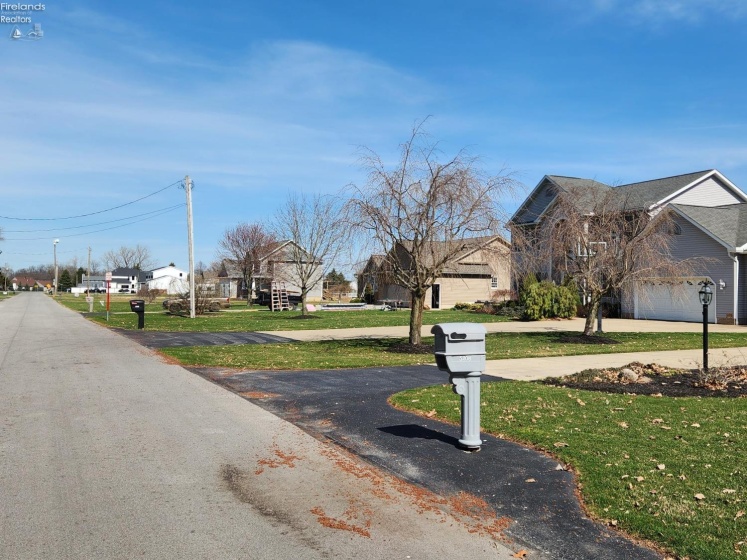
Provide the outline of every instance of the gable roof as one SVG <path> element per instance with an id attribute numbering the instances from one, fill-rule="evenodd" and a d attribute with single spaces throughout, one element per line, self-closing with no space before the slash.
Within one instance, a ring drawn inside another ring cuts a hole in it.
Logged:
<path id="1" fill-rule="evenodd" d="M 507 248 L 511 245 L 500 235 L 494 235 L 460 239 L 464 246 L 461 250 L 452 256 L 443 271 L 445 273 L 457 273 L 464 265 L 471 269 L 475 266 L 474 263 L 462 263 L 463 260 L 472 254 L 487 247 L 489 245 L 496 242 Z M 441 241 L 431 242 L 429 254 L 430 257 L 440 258 L 447 255 L 450 250 L 450 246 L 451 242 Z M 400 242 L 398 245 L 402 246 L 408 253 L 412 242 Z M 395 249 L 388 254 L 396 253 Z"/>
<path id="2" fill-rule="evenodd" d="M 284 241 L 276 242 L 275 246 L 265 255 L 260 258 L 260 261 L 265 261 L 270 257 L 278 253 L 285 248 L 292 245 L 296 247 L 304 256 L 306 259 L 310 256 L 307 250 L 302 247 L 292 240 L 286 240 Z"/>
<path id="3" fill-rule="evenodd" d="M 42 286 L 46 285 L 46 283 L 53 284 L 52 280 L 38 280 L 30 276 L 26 275 L 18 275 L 20 276 L 15 276 L 10 280 L 20 286 L 33 286 L 37 285 Z"/>
<path id="4" fill-rule="evenodd" d="M 308 257 L 309 253 L 292 240 L 284 240 L 286 241 L 274 242 L 271 246 L 269 252 L 259 258 L 259 262 L 255 264 L 254 277 L 263 277 L 259 269 L 264 263 L 287 247 L 294 245 L 300 250 L 305 257 Z M 221 269 L 218 273 L 218 278 L 242 278 L 241 269 L 228 259 L 221 260 Z M 274 262 L 292 262 L 292 260 L 282 258 Z"/>
<path id="5" fill-rule="evenodd" d="M 552 175 L 546 175 L 510 219 L 510 223 L 519 224 L 536 223 L 553 203 L 556 196 L 549 197 L 538 207 L 538 193 L 549 185 L 567 192 L 576 188 L 581 194 L 574 202 L 580 210 L 592 212 L 593 199 L 600 192 L 613 194 L 613 202 L 620 205 L 620 209 L 652 209 L 665 204 L 694 185 L 714 175 L 721 184 L 737 198 L 747 201 L 747 196 L 724 176 L 714 169 L 695 172 L 640 182 L 621 185 L 614 187 L 594 180 Z"/>
<path id="6" fill-rule="evenodd" d="M 677 204 L 670 205 L 671 208 L 712 237 L 731 250 L 740 252 L 747 251 L 747 204 L 742 203 L 716 207 L 707 207 Z"/>
<path id="7" fill-rule="evenodd" d="M 668 198 L 696 182 L 715 172 L 715 170 L 707 170 L 692 173 L 618 186 L 615 190 L 621 196 L 626 197 L 631 208 L 645 208 L 660 204 Z"/>

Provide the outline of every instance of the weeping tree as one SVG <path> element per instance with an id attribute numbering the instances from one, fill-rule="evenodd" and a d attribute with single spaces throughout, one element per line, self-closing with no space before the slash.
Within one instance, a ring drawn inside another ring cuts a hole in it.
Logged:
<path id="1" fill-rule="evenodd" d="M 529 274 L 539 274 L 557 282 L 572 278 L 578 288 L 585 317 L 584 335 L 593 335 L 594 322 L 603 297 L 618 294 L 650 278 L 681 278 L 693 275 L 705 264 L 702 258 L 677 259 L 672 256 L 671 250 L 677 228 L 671 211 L 665 208 L 652 212 L 626 194 L 613 188 L 595 188 L 569 187 L 557 193 L 550 208 L 539 223 L 525 224 L 512 224 L 513 272 L 519 280 Z"/>
<path id="2" fill-rule="evenodd" d="M 478 160 L 462 150 L 453 157 L 445 157 L 424 131 L 422 122 L 415 125 L 409 138 L 400 147 L 400 156 L 395 164 L 390 165 L 371 149 L 364 149 L 363 164 L 369 178 L 364 185 L 352 185 L 347 209 L 350 222 L 363 236 L 372 251 L 385 254 L 382 269 L 391 281 L 402 287 L 409 293 L 411 305 L 409 341 L 412 345 L 420 344 L 426 292 L 444 272 L 452 268 L 456 261 L 467 249 L 488 243 L 500 230 L 502 214 L 499 201 L 514 191 L 515 181 L 503 172 L 496 176 L 488 176 L 478 166 Z"/>

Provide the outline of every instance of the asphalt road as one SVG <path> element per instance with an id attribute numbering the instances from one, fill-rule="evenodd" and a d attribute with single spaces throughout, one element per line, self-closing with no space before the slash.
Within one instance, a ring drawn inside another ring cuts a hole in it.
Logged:
<path id="1" fill-rule="evenodd" d="M 290 558 L 433 558 L 454 557 L 510 559 L 520 546 L 503 540 L 494 515 L 460 511 L 436 495 L 406 483 L 305 432 L 248 401 L 180 367 L 165 363 L 148 349 L 88 321 L 39 293 L 24 293 L 0 304 L 0 559 L 79 558 L 244 558 L 269 560 Z M 526 558 L 536 557 L 530 548 Z"/>

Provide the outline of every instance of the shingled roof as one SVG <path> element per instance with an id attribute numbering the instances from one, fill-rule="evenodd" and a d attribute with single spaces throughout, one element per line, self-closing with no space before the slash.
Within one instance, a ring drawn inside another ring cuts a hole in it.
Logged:
<path id="1" fill-rule="evenodd" d="M 664 178 L 623 185 L 615 188 L 614 191 L 617 195 L 626 199 L 628 208 L 646 208 L 664 199 L 696 181 L 715 170 L 706 170 L 697 172 Z"/>
<path id="2" fill-rule="evenodd" d="M 538 197 L 539 188 L 549 180 L 553 190 L 558 189 L 567 192 L 574 191 L 577 197 L 572 201 L 580 211 L 590 213 L 594 211 L 594 205 L 604 198 L 607 204 L 611 203 L 618 205 L 620 209 L 633 210 L 648 208 L 666 199 L 689 185 L 714 172 L 716 170 L 706 170 L 674 176 L 629 184 L 613 186 L 591 179 L 553 175 L 546 175 L 510 220 L 515 223 L 531 223 L 537 220 L 554 201 L 555 196 L 547 197 L 546 203 L 542 203 Z"/>
<path id="3" fill-rule="evenodd" d="M 707 207 L 677 204 L 672 204 L 671 207 L 702 229 L 706 230 L 710 235 L 720 241 L 730 249 L 735 250 L 747 244 L 747 204 L 737 204 L 714 207 Z"/>

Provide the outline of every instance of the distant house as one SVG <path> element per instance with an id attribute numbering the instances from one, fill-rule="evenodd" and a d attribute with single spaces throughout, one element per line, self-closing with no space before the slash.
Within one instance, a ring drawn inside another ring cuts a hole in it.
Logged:
<path id="1" fill-rule="evenodd" d="M 25 275 L 20 275 L 12 278 L 11 282 L 13 291 L 43 291 L 41 290 L 52 288 L 53 284 L 53 280 L 38 280 L 32 277 Z"/>
<path id="2" fill-rule="evenodd" d="M 128 268 L 122 267 L 111 270 L 112 278 L 109 287 L 110 293 L 117 293 L 136 294 L 145 282 L 145 272 L 134 268 Z M 106 290 L 106 277 L 103 275 L 92 275 L 89 277 L 83 273 L 81 282 L 74 288 L 70 291 L 77 292 L 87 291 L 89 284 L 92 291 L 96 290 L 99 291 Z"/>
<path id="3" fill-rule="evenodd" d="M 251 298 L 256 298 L 259 291 L 270 291 L 272 282 L 284 283 L 287 292 L 301 294 L 301 282 L 298 276 L 294 255 L 299 252 L 302 256 L 302 262 L 313 263 L 313 258 L 302 248 L 292 241 L 284 241 L 275 244 L 255 265 L 253 273 L 251 286 L 244 285 L 241 271 L 225 260 L 218 276 L 219 293 L 222 297 L 239 298 L 245 298 L 251 293 Z M 321 301 L 323 286 L 320 266 L 309 284 L 313 286 L 307 295 L 307 301 Z"/>
<path id="4" fill-rule="evenodd" d="M 590 179 L 545 175 L 510 220 L 511 228 L 531 229 L 553 217 L 554 202 L 559 193 L 600 191 L 624 201 L 629 210 L 644 211 L 653 216 L 663 208 L 672 209 L 674 218 L 670 252 L 673 259 L 702 258 L 705 263 L 692 278 L 650 278 L 613 295 L 620 298 L 622 316 L 632 318 L 702 322 L 702 308 L 698 296 L 699 282 L 706 278 L 715 284 L 713 302 L 709 307 L 709 321 L 730 324 L 747 324 L 747 195 L 716 169 L 702 171 L 614 187 Z M 548 261 L 542 270 L 537 271 L 540 276 L 557 280 L 559 276 L 555 263 Z M 594 208 L 587 208 L 586 215 L 593 220 Z"/>
<path id="5" fill-rule="evenodd" d="M 188 273 L 179 269 L 175 265 L 171 265 L 159 267 L 145 273 L 144 280 L 149 289 L 163 290 L 167 295 L 182 294 L 189 290 Z"/>
<path id="6" fill-rule="evenodd" d="M 464 240 L 466 247 L 452 258 L 426 294 L 426 304 L 432 309 L 444 309 L 453 307 L 457 303 L 473 303 L 479 301 L 501 300 L 508 297 L 511 285 L 510 262 L 510 244 L 502 237 L 497 235 Z M 410 302 L 410 295 L 406 288 L 398 284 L 391 271 L 391 259 L 399 259 L 400 267 L 407 268 L 408 253 L 399 246 L 386 253 L 371 255 L 363 269 L 357 275 L 359 297 L 366 299 L 368 293 L 372 302 L 393 301 Z M 439 254 L 439 242 L 435 242 L 432 253 Z"/>

